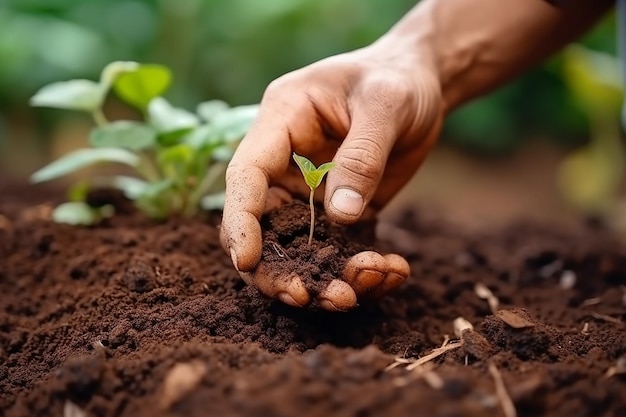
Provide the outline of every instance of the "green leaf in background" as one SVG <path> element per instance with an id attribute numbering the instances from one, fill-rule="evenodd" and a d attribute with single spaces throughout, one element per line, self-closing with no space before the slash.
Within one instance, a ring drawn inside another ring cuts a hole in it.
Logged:
<path id="1" fill-rule="evenodd" d="M 166 91 L 170 84 L 171 78 L 170 70 L 164 66 L 156 64 L 140 64 L 135 70 L 123 72 L 119 74 L 113 85 L 114 90 L 118 96 L 127 102 L 143 111 L 146 110 L 150 102 L 155 98 L 161 95 Z"/>
<path id="2" fill-rule="evenodd" d="M 30 100 L 30 104 L 34 106 L 58 108 L 91 112 L 99 108 L 104 98 L 105 93 L 99 84 L 90 80 L 77 79 L 68 81 L 52 83 L 41 88 Z"/>
<path id="3" fill-rule="evenodd" d="M 220 192 L 218 193 L 210 194 L 203 197 L 201 201 L 201 207 L 205 210 L 219 210 L 223 209 L 225 200 L 225 192 Z"/>
<path id="4" fill-rule="evenodd" d="M 581 45 L 571 45 L 563 51 L 563 77 L 570 89 L 581 106 L 589 112 L 598 112 L 617 115 L 621 109 L 623 97 L 621 78 L 621 68 L 619 60 L 615 57 L 608 54 L 591 50 Z"/>
<path id="5" fill-rule="evenodd" d="M 105 206 L 101 208 L 93 208 L 83 202 L 73 201 L 75 202 L 67 202 L 58 206 L 53 210 L 52 219 L 57 223 L 63 223 L 73 225 L 83 225 L 85 226 L 94 224 L 103 218 L 111 216 L 113 214 L 113 210 L 112 206 Z"/>
<path id="6" fill-rule="evenodd" d="M 67 154 L 37 171 L 31 177 L 31 181 L 36 183 L 51 180 L 68 174 L 77 170 L 93 164 L 107 162 L 124 164 L 135 167 L 139 164 L 139 157 L 127 150 L 115 148 L 90 148 L 86 149 L 80 149 Z"/>
<path id="7" fill-rule="evenodd" d="M 140 64 L 136 62 L 132 61 L 114 61 L 105 66 L 101 73 L 100 78 L 100 85 L 107 90 L 112 86 L 120 75 L 124 73 L 129 72 L 135 71 L 139 68 Z"/>
<path id="8" fill-rule="evenodd" d="M 159 163 L 163 165 L 170 164 L 184 165 L 191 161 L 193 157 L 193 150 L 188 146 L 184 144 L 180 144 L 166 149 L 159 153 Z"/>
<path id="9" fill-rule="evenodd" d="M 149 183 L 147 183 L 145 188 L 134 198 L 154 198 L 166 191 L 175 183 L 170 179 L 165 179 L 160 181 Z"/>
<path id="10" fill-rule="evenodd" d="M 257 116 L 259 105 L 253 105 L 237 106 L 216 114 L 211 123 L 213 130 L 212 134 L 222 138 L 225 142 L 232 142 L 240 140 L 248 131 Z"/>
<path id="11" fill-rule="evenodd" d="M 137 151 L 153 147 L 156 143 L 157 133 L 154 129 L 139 122 L 125 120 L 121 120 L 93 129 L 90 134 L 90 142 L 92 146 L 99 148 L 105 147 L 122 148 Z"/>
<path id="12" fill-rule="evenodd" d="M 184 137 L 193 132 L 195 128 L 181 128 L 181 129 L 160 133 L 157 136 L 157 141 L 159 145 L 166 147 L 172 146 L 180 144 Z"/>
<path id="13" fill-rule="evenodd" d="M 193 130 L 183 138 L 183 142 L 187 145 L 194 149 L 205 149 L 208 147 L 215 147 L 223 144 L 224 142 L 220 136 L 214 134 L 214 130 L 212 126 L 208 124 L 200 126 Z"/>
<path id="14" fill-rule="evenodd" d="M 79 202 L 83 202 L 85 201 L 90 190 L 90 181 L 86 180 L 81 180 L 70 187 L 67 193 L 67 196 L 70 201 Z"/>
<path id="15" fill-rule="evenodd" d="M 229 162 L 233 156 L 235 151 L 234 147 L 229 146 L 226 145 L 215 148 L 212 154 L 212 159 L 216 161 L 225 162 Z"/>
<path id="16" fill-rule="evenodd" d="M 197 107 L 196 112 L 205 122 L 212 122 L 215 118 L 217 116 L 230 108 L 230 107 L 227 103 L 221 100 L 211 100 L 200 103 Z"/>
<path id="17" fill-rule="evenodd" d="M 199 120 L 196 115 L 184 109 L 172 106 L 167 100 L 161 97 L 152 99 L 148 106 L 148 118 L 150 123 L 160 132 L 172 132 L 180 130 L 193 128 L 199 125 Z"/>
<path id="18" fill-rule="evenodd" d="M 325 163 L 316 168 L 314 164 L 309 160 L 305 157 L 293 153 L 293 158 L 297 164 L 301 171 L 304 177 L 306 183 L 312 191 L 320 185 L 323 178 L 327 172 L 335 166 L 335 164 L 331 162 Z"/>

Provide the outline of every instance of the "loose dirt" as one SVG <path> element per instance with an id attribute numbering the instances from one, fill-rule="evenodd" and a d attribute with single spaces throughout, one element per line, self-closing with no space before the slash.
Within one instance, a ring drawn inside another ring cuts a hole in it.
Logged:
<path id="1" fill-rule="evenodd" d="M 413 272 L 403 288 L 377 304 L 364 303 L 352 312 L 342 314 L 292 308 L 264 298 L 241 281 L 219 244 L 217 219 L 153 223 L 126 212 L 96 227 L 80 228 L 53 224 L 46 219 L 47 211 L 28 188 L 12 187 L 11 198 L 0 185 L 0 378 L 0 409 L 5 416 L 303 416 L 504 416 L 492 371 L 496 367 L 519 416 L 626 416 L 626 376 L 606 374 L 626 352 L 626 248 L 608 233 L 585 225 L 578 230 L 554 230 L 529 224 L 518 225 L 494 234 L 466 236 L 440 222 L 424 221 L 416 208 L 409 211 L 374 245 L 384 251 L 397 251 L 409 260 Z M 453 323 L 458 316 L 468 320 L 475 330 L 463 332 L 462 345 L 408 372 L 409 363 L 441 346 L 448 336 L 456 344 Z M 474 292 L 477 282 L 487 286 L 500 301 L 496 313 Z M 368 247 L 371 228 L 353 242 Z M 318 239 L 326 232 L 321 222 L 316 227 Z"/>

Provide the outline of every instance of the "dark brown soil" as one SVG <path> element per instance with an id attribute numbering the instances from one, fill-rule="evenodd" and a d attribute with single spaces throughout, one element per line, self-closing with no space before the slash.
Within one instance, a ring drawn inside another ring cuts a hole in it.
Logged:
<path id="1" fill-rule="evenodd" d="M 354 311 L 339 314 L 291 308 L 261 297 L 256 290 L 244 286 L 218 242 L 218 231 L 213 221 L 171 221 L 156 225 L 125 213 L 95 228 L 75 228 L 50 223 L 28 188 L 17 188 L 9 195 L 0 189 L 0 354 L 0 408 L 6 416 L 80 415 L 93 416 L 503 416 L 489 364 L 497 365 L 519 416 L 626 416 L 626 377 L 605 375 L 626 351 L 624 288 L 626 284 L 626 248 L 606 233 L 592 228 L 562 231 L 525 224 L 488 236 L 464 236 L 440 223 L 424 221 L 412 210 L 376 244 L 382 250 L 396 250 L 409 260 L 413 271 L 405 287 L 378 304 L 364 304 Z M 453 321 L 461 315 L 475 327 L 462 333 L 464 345 L 409 373 L 405 364 L 388 369 L 397 357 L 413 359 L 423 356 L 454 335 Z M 501 312 L 493 316 L 486 301 L 475 295 L 475 283 L 485 284 L 499 299 Z"/>
<path id="2" fill-rule="evenodd" d="M 263 235 L 263 262 L 276 271 L 282 271 L 286 274 L 296 272 L 300 277 L 314 299 L 317 294 L 332 280 L 341 276 L 343 269 L 348 258 L 362 251 L 375 249 L 368 243 L 373 244 L 373 233 L 366 233 L 363 227 L 348 227 L 332 224 L 327 218 L 322 208 L 318 206 L 315 211 L 316 218 L 312 242 L 309 246 L 308 240 L 310 232 L 310 209 L 309 205 L 298 200 L 288 204 L 267 214 L 262 221 Z M 317 308 L 313 303 L 312 307 Z"/>

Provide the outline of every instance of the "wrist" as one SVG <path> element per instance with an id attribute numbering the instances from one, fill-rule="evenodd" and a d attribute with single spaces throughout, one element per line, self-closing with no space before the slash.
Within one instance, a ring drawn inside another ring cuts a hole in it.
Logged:
<path id="1" fill-rule="evenodd" d="M 445 102 L 444 89 L 446 82 L 445 66 L 443 61 L 445 57 L 441 55 L 437 46 L 436 32 L 434 26 L 435 20 L 429 16 L 429 11 L 424 9 L 411 11 L 411 26 L 409 27 L 402 21 L 374 42 L 365 48 L 370 56 L 400 71 L 408 74 L 413 78 L 416 85 L 421 86 L 425 84 L 435 84 Z M 448 106 L 444 104 L 444 113 Z"/>

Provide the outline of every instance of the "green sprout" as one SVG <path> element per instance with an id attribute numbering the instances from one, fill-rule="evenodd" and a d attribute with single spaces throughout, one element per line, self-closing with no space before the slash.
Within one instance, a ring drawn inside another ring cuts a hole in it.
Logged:
<path id="1" fill-rule="evenodd" d="M 217 100 L 200 103 L 194 112 L 172 106 L 162 95 L 170 85 L 171 74 L 168 68 L 160 65 L 117 61 L 104 67 L 98 82 L 82 79 L 52 83 L 40 89 L 30 100 L 31 106 L 50 107 L 89 112 L 96 125 L 89 134 L 89 147 L 70 152 L 34 173 L 30 180 L 35 183 L 52 180 L 75 172 L 83 168 L 101 163 L 114 164 L 130 167 L 133 174 L 95 177 L 80 181 L 71 188 L 68 195 L 70 201 L 59 206 L 53 211 L 53 220 L 62 223 L 89 225 L 113 214 L 112 207 L 91 207 L 86 202 L 87 192 L 93 187 L 111 187 L 121 190 L 126 197 L 133 201 L 136 207 L 150 218 L 160 219 L 178 215 L 188 217 L 196 215 L 200 209 L 210 210 L 223 208 L 225 169 L 236 147 L 256 116 L 258 105 L 230 107 L 227 103 Z M 127 104 L 140 111 L 142 120 L 107 120 L 102 106 L 111 91 Z"/>
<path id="2" fill-rule="evenodd" d="M 311 215 L 310 222 L 310 231 L 308 241 L 309 246 L 311 245 L 313 236 L 315 216 L 314 211 L 314 192 L 321 183 L 326 173 L 332 169 L 335 165 L 335 164 L 331 162 L 325 163 L 316 168 L 314 164 L 305 157 L 298 155 L 294 152 L 293 154 L 293 158 L 300 169 L 303 175 L 306 184 L 309 186 L 310 190 L 309 202 Z"/>

